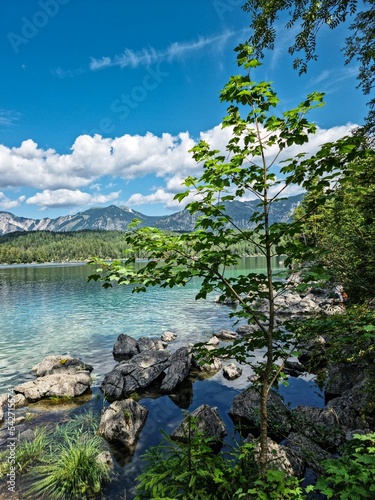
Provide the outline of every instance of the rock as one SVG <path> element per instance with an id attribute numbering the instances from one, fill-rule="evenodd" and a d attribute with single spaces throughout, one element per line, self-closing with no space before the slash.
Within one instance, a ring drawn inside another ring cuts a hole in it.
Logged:
<path id="1" fill-rule="evenodd" d="M 158 339 L 153 339 L 146 337 L 140 337 L 142 338 L 138 339 L 137 346 L 139 353 L 141 353 L 145 351 L 154 350 L 164 350 L 167 344 Z"/>
<path id="2" fill-rule="evenodd" d="M 207 341 L 206 346 L 217 346 L 220 342 L 220 341 L 217 336 L 213 335 L 215 336 L 213 336 Z"/>
<path id="3" fill-rule="evenodd" d="M 186 418 L 183 421 L 171 434 L 171 438 L 177 441 L 186 442 L 188 441 L 190 435 L 194 435 L 197 430 L 203 433 L 205 437 L 211 437 L 217 444 L 226 434 L 225 426 L 219 416 L 217 408 L 212 408 L 204 403 L 196 409 Z M 193 418 L 193 424 L 191 421 Z"/>
<path id="4" fill-rule="evenodd" d="M 40 377 L 35 380 L 18 385 L 14 388 L 14 392 L 22 394 L 29 402 L 33 402 L 38 401 L 43 398 L 52 397 L 72 397 L 79 396 L 85 392 L 91 386 L 91 378 L 89 372 L 85 371 L 72 374 L 66 373 L 48 375 Z"/>
<path id="5" fill-rule="evenodd" d="M 103 451 L 96 457 L 96 461 L 98 464 L 102 464 L 106 466 L 107 466 L 108 469 L 113 469 L 113 465 L 114 465 L 112 457 L 110 452 L 108 451 Z"/>
<path id="6" fill-rule="evenodd" d="M 14 404 L 15 408 L 20 408 L 28 405 L 28 400 L 21 394 L 15 394 L 14 399 Z"/>
<path id="7" fill-rule="evenodd" d="M 164 342 L 169 342 L 173 341 L 177 338 L 177 334 L 176 334 L 172 332 L 167 331 L 162 334 L 161 339 Z"/>
<path id="8" fill-rule="evenodd" d="M 241 325 L 236 329 L 236 333 L 239 335 L 243 336 L 245 335 L 249 335 L 253 333 L 258 329 L 258 326 L 253 324 L 249 325 L 248 324 L 246 325 Z"/>
<path id="9" fill-rule="evenodd" d="M 165 393 L 169 393 L 173 391 L 179 383 L 186 379 L 189 374 L 191 366 L 191 356 L 189 347 L 182 347 L 175 351 L 172 355 L 170 359 L 170 365 L 165 371 L 165 377 L 162 382 L 161 387 L 161 392 Z"/>
<path id="10" fill-rule="evenodd" d="M 193 355 L 192 362 L 192 366 L 201 372 L 203 372 L 207 374 L 213 374 L 218 372 L 222 367 L 222 361 L 217 357 L 212 358 L 210 361 L 197 360 Z"/>
<path id="11" fill-rule="evenodd" d="M 283 444 L 283 446 L 287 454 L 289 449 L 294 456 L 298 456 L 304 463 L 305 467 L 309 467 L 319 475 L 324 472 L 322 465 L 323 460 L 332 459 L 333 455 L 324 450 L 305 436 L 294 432 L 289 434 L 289 435 Z"/>
<path id="12" fill-rule="evenodd" d="M 326 366 L 327 362 L 325 351 L 325 347 L 326 343 L 325 339 L 321 336 L 317 336 L 316 338 L 311 340 L 301 351 L 300 355 L 298 357 L 299 362 L 303 364 L 310 372 L 314 373 L 318 370 Z"/>
<path id="13" fill-rule="evenodd" d="M 149 386 L 162 374 L 164 370 L 170 366 L 170 352 L 163 350 L 149 350 L 132 357 L 130 360 L 121 362 L 110 372 L 106 375 L 102 383 L 101 388 L 107 399 L 112 400 L 120 399 L 129 395 L 132 393 Z"/>
<path id="14" fill-rule="evenodd" d="M 102 416 L 99 427 L 98 433 L 108 441 L 112 443 L 118 443 L 122 445 L 130 451 L 134 450 L 140 432 L 147 419 L 148 409 L 131 399 L 125 399 L 127 400 L 117 401 L 111 404 L 106 410 Z"/>
<path id="15" fill-rule="evenodd" d="M 226 330 L 220 330 L 220 331 L 215 334 L 215 335 L 219 340 L 223 340 L 228 341 L 235 340 L 237 337 L 236 333 L 232 331 Z"/>
<path id="16" fill-rule="evenodd" d="M 0 408 L 5 407 L 3 406 L 7 405 L 8 401 L 8 394 L 4 394 L 0 395 Z"/>
<path id="17" fill-rule="evenodd" d="M 297 377 L 303 373 L 307 371 L 304 365 L 297 361 L 293 361 L 287 360 L 284 365 L 283 372 L 293 377 Z"/>
<path id="18" fill-rule="evenodd" d="M 137 345 L 137 342 L 138 341 L 126 334 L 120 334 L 117 339 L 114 345 L 113 350 L 113 355 L 115 360 L 118 361 L 127 360 L 139 353 Z"/>
<path id="19" fill-rule="evenodd" d="M 3 409 L 0 405 L 0 422 L 1 424 L 4 420 L 4 414 Z"/>
<path id="20" fill-rule="evenodd" d="M 285 471 L 288 475 L 295 476 L 300 478 L 303 477 L 305 468 L 305 460 L 295 452 L 288 448 L 275 442 L 269 438 L 267 438 L 267 451 L 268 467 L 274 469 Z M 254 452 L 254 456 L 257 461 L 259 461 L 260 449 L 260 444 L 257 439 Z M 244 439 L 244 443 L 253 442 L 255 441 L 254 437 Z"/>
<path id="21" fill-rule="evenodd" d="M 332 408 L 319 408 L 307 406 L 298 406 L 292 410 L 293 420 L 293 429 L 298 433 L 303 435 L 324 449 L 331 450 L 335 449 L 344 442 L 344 433 L 342 428 L 339 424 L 338 418 Z"/>
<path id="22" fill-rule="evenodd" d="M 372 393 L 368 389 L 368 381 L 365 379 L 351 389 L 347 390 L 340 396 L 329 401 L 326 406 L 327 409 L 331 409 L 337 417 L 339 424 L 343 427 L 345 432 L 351 429 L 357 429 L 369 432 L 375 430 L 375 421 L 374 398 Z"/>
<path id="23" fill-rule="evenodd" d="M 229 411 L 229 415 L 235 423 L 241 425 L 241 428 L 259 434 L 260 430 L 260 395 L 258 390 L 251 387 L 235 397 Z M 280 441 L 288 435 L 291 429 L 291 412 L 285 404 L 280 396 L 272 390 L 269 394 L 267 405 L 268 413 L 268 434 L 270 438 L 276 441 Z"/>
<path id="24" fill-rule="evenodd" d="M 50 375 L 63 372 L 67 374 L 73 374 L 82 371 L 92 372 L 93 368 L 92 366 L 85 363 L 81 360 L 77 358 L 73 358 L 68 355 L 64 356 L 58 355 L 52 355 L 46 357 L 43 361 L 36 365 L 32 368 L 32 372 L 38 377 L 42 377 L 46 375 Z"/>
<path id="25" fill-rule="evenodd" d="M 239 378 L 242 374 L 242 369 L 239 367 L 234 363 L 231 363 L 223 367 L 223 376 L 229 380 L 233 380 Z"/>
<path id="26" fill-rule="evenodd" d="M 25 441 L 30 442 L 34 440 L 35 438 L 35 434 L 33 430 L 29 428 L 20 433 L 18 437 L 19 441 Z"/>
<path id="27" fill-rule="evenodd" d="M 137 340 L 125 334 L 120 334 L 117 340 L 114 345 L 113 350 L 113 356 L 116 361 L 125 361 L 130 359 L 134 356 L 146 351 L 155 350 L 162 350 L 166 348 L 166 343 L 158 339 L 154 339 L 147 337 L 142 337 Z"/>
<path id="28" fill-rule="evenodd" d="M 328 371 L 327 382 L 325 388 L 325 392 L 326 400 L 342 395 L 346 391 L 351 389 L 365 378 L 365 369 L 361 364 L 353 363 L 336 363 L 328 366 Z"/>

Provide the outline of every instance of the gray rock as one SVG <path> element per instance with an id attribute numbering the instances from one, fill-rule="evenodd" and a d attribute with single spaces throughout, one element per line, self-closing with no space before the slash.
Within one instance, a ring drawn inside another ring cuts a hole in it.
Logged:
<path id="1" fill-rule="evenodd" d="M 210 361 L 196 360 L 193 355 L 192 361 L 192 365 L 199 371 L 206 374 L 213 374 L 218 372 L 222 367 L 222 361 L 217 357 L 212 358 Z"/>
<path id="2" fill-rule="evenodd" d="M 258 390 L 252 387 L 235 396 L 228 414 L 236 424 L 240 424 L 242 428 L 258 433 L 260 432 L 260 395 Z M 268 434 L 270 438 L 276 441 L 280 441 L 288 435 L 291 429 L 291 412 L 285 404 L 280 396 L 272 390 L 269 394 L 267 405 L 268 417 Z"/>
<path id="3" fill-rule="evenodd" d="M 141 337 L 137 342 L 137 346 L 139 353 L 150 350 L 161 350 L 165 349 L 166 345 L 167 344 L 161 341 L 162 340 L 147 338 L 149 337 Z"/>
<path id="4" fill-rule="evenodd" d="M 332 408 L 319 408 L 307 406 L 298 406 L 292 410 L 293 420 L 293 429 L 317 444 L 324 449 L 331 450 L 335 449 L 344 442 L 344 433 L 342 428 L 339 424 L 338 417 Z"/>
<path id="5" fill-rule="evenodd" d="M 21 394 L 15 394 L 14 399 L 14 404 L 15 408 L 20 408 L 28 405 L 28 400 Z"/>
<path id="6" fill-rule="evenodd" d="M 134 450 L 139 434 L 147 419 L 148 409 L 131 399 L 125 399 L 127 400 L 117 401 L 111 404 L 106 410 L 102 416 L 98 431 L 98 433 L 108 441 L 112 443 L 118 443 L 122 445 L 130 451 Z"/>
<path id="7" fill-rule="evenodd" d="M 164 370 L 170 366 L 170 352 L 163 350 L 149 350 L 132 357 L 129 361 L 124 361 L 118 365 L 110 372 L 106 375 L 102 383 L 101 388 L 106 397 L 110 400 L 120 399 L 129 395 L 132 393 L 149 386 L 162 374 Z"/>
<path id="8" fill-rule="evenodd" d="M 161 392 L 165 393 L 169 393 L 173 391 L 179 383 L 186 379 L 189 374 L 191 366 L 191 358 L 190 349 L 187 347 L 182 347 L 175 351 L 172 355 L 170 359 L 170 365 L 165 371 L 165 377 L 162 382 L 161 387 Z"/>
<path id="9" fill-rule="evenodd" d="M 233 380 L 239 378 L 242 374 L 242 369 L 239 367 L 234 363 L 231 363 L 223 367 L 223 375 L 226 379 L 231 380 Z"/>
<path id="10" fill-rule="evenodd" d="M 327 409 L 331 409 L 335 414 L 337 416 L 338 422 L 343 428 L 345 432 L 351 429 L 359 429 L 368 432 L 374 429 L 374 411 L 369 411 L 369 408 L 373 408 L 374 399 L 373 395 L 368 389 L 367 384 L 367 380 L 364 380 L 352 388 L 346 391 L 339 397 L 332 399 L 326 406 Z"/>
<path id="11" fill-rule="evenodd" d="M 274 469 L 285 471 L 288 475 L 295 476 L 300 478 L 303 477 L 305 469 L 305 460 L 294 451 L 282 445 L 278 444 L 269 438 L 267 440 L 267 451 L 268 467 Z M 254 456 L 257 461 L 259 461 L 260 451 L 260 444 L 258 440 L 256 440 L 256 446 L 254 452 Z M 253 435 L 249 438 L 245 439 L 244 443 L 255 442 Z"/>
<path id="12" fill-rule="evenodd" d="M 215 333 L 215 335 L 219 340 L 223 340 L 228 341 L 235 340 L 237 337 L 236 333 L 232 331 L 226 330 L 220 330 L 219 332 Z"/>
<path id="13" fill-rule="evenodd" d="M 114 464 L 113 461 L 111 453 L 108 451 L 103 451 L 96 457 L 96 461 L 98 464 L 102 464 L 106 466 L 109 469 L 113 469 Z"/>
<path id="14" fill-rule="evenodd" d="M 139 352 L 137 345 L 137 340 L 133 338 L 126 334 L 120 334 L 117 339 L 114 345 L 113 350 L 113 356 L 116 361 L 127 360 L 134 356 L 138 354 Z"/>
<path id="15" fill-rule="evenodd" d="M 205 404 L 203 404 L 196 409 L 186 418 L 183 421 L 171 434 L 172 439 L 179 441 L 186 442 L 189 440 L 189 436 L 193 435 L 198 431 L 203 433 L 207 437 L 212 437 L 214 442 L 220 441 L 226 434 L 225 426 L 219 416 L 217 408 L 213 408 Z M 190 423 L 192 418 L 194 423 Z"/>
<path id="16" fill-rule="evenodd" d="M 47 397 L 74 397 L 83 394 L 91 385 L 91 378 L 89 372 L 85 371 L 72 374 L 66 373 L 48 375 L 40 377 L 35 380 L 18 385 L 14 388 L 14 392 L 22 394 L 29 402 L 34 402 Z"/>
<path id="17" fill-rule="evenodd" d="M 346 391 L 351 389 L 365 378 L 365 371 L 364 366 L 354 363 L 337 363 L 329 366 L 328 371 L 327 382 L 325 388 L 325 395 L 328 400 L 341 395 Z"/>
<path id="18" fill-rule="evenodd" d="M 322 466 L 322 460 L 333 459 L 333 455 L 324 450 L 305 436 L 294 432 L 289 434 L 283 445 L 284 448 L 288 454 L 288 449 L 295 456 L 299 457 L 304 462 L 304 466 L 310 468 L 318 474 L 322 474 L 324 472 Z"/>
<path id="19" fill-rule="evenodd" d="M 52 355 L 46 357 L 43 361 L 36 365 L 32 368 L 32 372 L 38 377 L 42 377 L 46 375 L 50 375 L 63 372 L 67 374 L 73 374 L 81 371 L 85 371 L 91 373 L 93 369 L 92 366 L 85 363 L 81 360 L 77 358 L 74 358 L 68 355 L 64 356 L 60 355 Z"/>
<path id="20" fill-rule="evenodd" d="M 177 334 L 176 334 L 172 332 L 167 331 L 162 334 L 161 339 L 164 342 L 169 342 L 173 341 L 177 338 Z"/>

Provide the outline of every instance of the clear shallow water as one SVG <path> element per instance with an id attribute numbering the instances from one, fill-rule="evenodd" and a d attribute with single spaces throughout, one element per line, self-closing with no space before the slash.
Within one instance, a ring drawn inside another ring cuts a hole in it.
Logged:
<path id="1" fill-rule="evenodd" d="M 178 337 L 173 347 L 205 340 L 220 329 L 232 329 L 232 320 L 228 316 L 230 308 L 213 303 L 214 295 L 205 301 L 195 301 L 194 297 L 198 290 L 199 282 L 194 280 L 185 288 L 163 289 L 155 288 L 140 294 L 131 294 L 131 287 L 124 286 L 106 290 L 98 283 L 93 282 L 87 283 L 87 276 L 93 271 L 87 265 L 40 265 L 36 266 L 0 266 L 0 395 L 17 384 L 34 378 L 29 370 L 49 354 L 69 354 L 80 357 L 86 362 L 93 365 L 95 380 L 92 400 L 88 405 L 100 412 L 103 406 L 98 387 L 104 374 L 111 370 L 115 364 L 112 354 L 113 345 L 119 334 L 126 333 L 137 338 L 143 336 L 158 337 L 167 330 L 177 333 Z M 136 478 L 142 469 L 141 456 L 149 446 L 159 443 L 161 438 L 160 428 L 168 433 L 174 429 L 183 417 L 183 411 L 192 411 L 203 403 L 218 407 L 220 416 L 224 422 L 228 433 L 224 446 L 230 447 L 237 438 L 228 412 L 232 401 L 236 394 L 249 385 L 248 376 L 253 373 L 249 367 L 243 366 L 243 375 L 235 381 L 228 382 L 220 372 L 210 379 L 189 384 L 177 393 L 184 397 L 165 396 L 155 399 L 146 396 L 139 402 L 149 409 L 149 415 L 134 453 L 129 462 L 116 452 L 116 479 L 105 489 L 105 498 L 123 498 L 124 491 L 128 500 L 133 499 Z M 306 404 L 323 407 L 324 399 L 310 376 L 305 378 L 291 379 L 288 388 L 281 387 L 280 391 L 289 405 Z M 246 258 L 233 272 L 237 274 L 257 270 L 264 271 L 264 260 L 260 258 Z"/>
<path id="2" fill-rule="evenodd" d="M 12 386 L 30 377 L 30 369 L 46 356 L 52 354 L 69 354 L 78 356 L 94 366 L 94 373 L 99 377 L 113 367 L 112 347 L 119 334 L 126 333 L 137 338 L 142 336 L 158 337 L 167 330 L 177 333 L 178 337 L 177 345 L 206 340 L 215 330 L 232 328 L 232 320 L 228 318 L 229 308 L 215 304 L 213 300 L 195 301 L 194 297 L 198 290 L 199 283 L 196 279 L 184 288 L 165 289 L 153 288 L 144 293 L 133 294 L 130 286 L 120 286 L 106 291 L 99 283 L 87 282 L 87 276 L 94 271 L 85 265 L 40 265 L 36 266 L 0 266 L 0 393 Z M 260 258 L 247 258 L 234 272 L 264 268 L 264 260 Z"/>

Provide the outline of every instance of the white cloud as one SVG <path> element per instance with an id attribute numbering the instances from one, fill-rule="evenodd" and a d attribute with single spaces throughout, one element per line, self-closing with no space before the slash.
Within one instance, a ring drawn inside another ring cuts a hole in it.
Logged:
<path id="1" fill-rule="evenodd" d="M 107 195 L 99 195 L 97 194 L 93 195 L 77 190 L 60 189 L 53 191 L 45 190 L 34 195 L 26 200 L 26 204 L 34 204 L 40 206 L 42 209 L 56 207 L 65 207 L 90 205 L 99 204 L 104 204 L 115 200 L 119 198 L 121 191 L 111 193 Z"/>
<path id="2" fill-rule="evenodd" d="M 141 65 L 148 66 L 164 61 L 171 62 L 177 59 L 181 59 L 191 54 L 199 51 L 207 47 L 215 45 L 216 50 L 219 50 L 234 33 L 226 32 L 220 35 L 208 37 L 200 37 L 197 41 L 183 43 L 177 42 L 170 44 L 165 50 L 157 50 L 152 47 L 143 49 L 139 51 L 135 51 L 127 48 L 120 54 L 111 57 L 107 56 L 100 58 L 91 58 L 90 65 L 90 70 L 97 70 L 109 67 L 118 66 L 122 68 L 127 67 L 135 68 Z"/>
<path id="3" fill-rule="evenodd" d="M 9 199 L 3 192 L 0 192 L 0 209 L 5 210 L 7 210 L 18 207 L 22 204 L 21 203 L 25 201 L 25 196 L 20 196 L 18 199 L 14 200 Z"/>
<path id="4" fill-rule="evenodd" d="M 28 197 L 27 204 L 34 204 L 43 207 L 84 206 L 113 201 L 119 197 L 119 191 L 108 193 L 108 190 L 114 191 L 114 186 L 119 185 L 121 180 L 127 183 L 136 179 L 138 183 L 133 189 L 136 193 L 129 197 L 128 203 L 135 206 L 159 203 L 168 208 L 174 208 L 180 206 L 173 199 L 174 194 L 185 189 L 181 185 L 184 178 L 190 175 L 199 176 L 202 170 L 202 165 L 195 163 L 189 150 L 197 143 L 187 132 L 183 132 L 175 136 L 164 132 L 160 137 L 148 132 L 144 136 L 127 134 L 116 138 L 104 138 L 99 135 L 82 135 L 77 138 L 71 148 L 70 154 L 59 154 L 53 149 L 42 149 L 31 139 L 23 141 L 20 147 L 9 148 L 0 144 L 0 189 L 12 188 L 16 189 L 27 188 L 37 190 L 36 194 Z M 349 133 L 354 126 L 348 125 L 326 129 L 318 128 L 316 134 L 310 137 L 310 142 L 302 146 L 293 146 L 283 151 L 277 161 L 290 158 L 303 151 L 310 155 L 316 152 L 323 143 L 330 141 L 334 141 Z M 231 135 L 230 127 L 223 128 L 219 125 L 200 134 L 200 138 L 208 142 L 212 148 L 219 150 L 226 154 L 225 147 Z M 157 185 L 150 193 L 149 188 L 150 182 L 146 183 L 143 190 L 139 187 L 139 180 L 148 176 L 158 177 Z M 273 147 L 265 153 L 268 162 L 272 161 L 277 152 L 277 147 Z M 10 207 L 19 205 L 20 201 L 3 200 L 3 206 Z M 101 187 L 102 182 L 106 187 Z"/>

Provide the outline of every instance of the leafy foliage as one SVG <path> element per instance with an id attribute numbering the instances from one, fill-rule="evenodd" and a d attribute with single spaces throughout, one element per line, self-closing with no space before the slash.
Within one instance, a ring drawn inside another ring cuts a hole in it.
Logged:
<path id="1" fill-rule="evenodd" d="M 251 500 L 275 499 L 296 500 L 302 499 L 302 490 L 297 479 L 288 476 L 282 471 L 274 469 L 268 469 L 266 475 L 266 481 L 259 479 L 259 469 L 254 457 L 255 444 L 246 443 L 235 447 L 228 456 L 214 453 L 212 446 L 212 439 L 204 435 L 198 428 L 195 420 L 189 416 L 189 432 L 186 437 L 186 441 L 177 443 L 164 433 L 162 443 L 158 446 L 150 448 L 143 457 L 144 463 L 143 471 L 138 478 L 137 494 L 136 500 L 154 499 L 215 500 L 238 500 L 244 498 Z"/>
<path id="2" fill-rule="evenodd" d="M 254 82 L 250 74 L 260 63 L 253 58 L 253 49 L 246 44 L 236 47 L 238 65 L 243 68 L 244 74 L 232 76 L 221 92 L 221 100 L 229 104 L 222 126 L 231 128 L 232 134 L 225 151 L 212 150 L 208 142 L 202 141 L 192 149 L 193 158 L 204 166 L 200 178 L 189 177 L 183 182 L 188 190 L 175 196 L 181 203 L 188 195 L 195 194 L 195 200 L 186 206 L 191 214 L 198 214 L 195 231 L 188 234 L 166 235 L 154 228 L 140 228 L 126 234 L 125 241 L 133 250 L 142 249 L 151 258 L 140 270 L 134 267 L 134 256 L 108 264 L 101 259 L 91 261 L 99 267 L 88 279 L 103 280 L 105 287 L 111 287 L 113 282 L 134 285 L 133 292 L 146 291 L 149 286 L 172 287 L 185 285 L 195 276 L 201 277 L 201 286 L 196 298 L 204 300 L 211 291 L 219 291 L 221 298 L 229 297 L 238 301 L 239 306 L 231 315 L 256 326 L 256 331 L 244 337 L 220 353 L 243 362 L 250 362 L 254 349 L 265 348 L 264 362 L 252 365 L 259 378 L 261 398 L 260 414 L 261 426 L 261 451 L 260 455 L 261 473 L 265 478 L 267 463 L 267 400 L 269 392 L 282 371 L 282 363 L 296 347 L 297 341 L 293 334 L 276 325 L 275 316 L 275 298 L 289 286 L 285 281 L 275 278 L 272 263 L 273 256 L 288 254 L 286 263 L 292 266 L 295 257 L 307 252 L 304 245 L 295 245 L 289 237 L 300 231 L 300 223 L 269 223 L 270 208 L 280 201 L 286 187 L 294 183 L 305 189 L 312 189 L 317 199 L 322 200 L 331 192 L 332 179 L 345 175 L 347 163 L 357 155 L 361 137 L 348 137 L 334 143 L 327 143 L 312 158 L 306 158 L 302 151 L 292 158 L 284 160 L 280 169 L 284 182 L 279 181 L 276 174 L 278 156 L 287 148 L 294 145 L 303 146 L 308 140 L 308 136 L 316 131 L 316 125 L 306 120 L 306 114 L 312 109 L 323 105 L 323 94 L 314 92 L 295 108 L 278 115 L 273 113 L 279 102 L 270 82 Z M 267 273 L 227 276 L 228 267 L 238 262 L 240 255 L 229 250 L 241 242 L 252 242 L 266 259 Z M 259 201 L 258 210 L 248 216 L 252 229 L 239 228 L 225 210 L 225 202 L 243 198 L 249 195 Z M 306 280 L 316 279 L 319 273 L 308 274 Z M 265 309 L 259 310 L 260 303 L 265 304 Z"/>
<path id="3" fill-rule="evenodd" d="M 342 283 L 352 303 L 371 302 L 375 296 L 374 282 L 375 281 L 375 152 L 370 149 L 366 149 L 360 153 L 363 158 L 352 161 L 347 167 L 347 175 L 333 189 L 329 198 L 322 205 L 313 190 L 308 192 L 302 204 L 296 211 L 295 218 L 303 220 L 301 231 L 298 235 L 299 241 L 310 248 L 310 259 L 329 270 L 332 281 Z"/>
<path id="4" fill-rule="evenodd" d="M 347 22 L 350 17 L 355 16 L 348 28 L 354 33 L 347 38 L 344 50 L 347 64 L 353 60 L 359 61 L 360 65 L 358 75 L 359 85 L 366 96 L 372 92 L 374 85 L 375 63 L 375 30 L 374 25 L 375 5 L 373 0 L 367 0 L 361 3 L 356 0 L 323 0 L 319 2 L 312 0 L 246 0 L 243 9 L 251 15 L 250 27 L 252 31 L 249 42 L 256 50 L 257 57 L 262 57 L 265 49 L 273 50 L 277 36 L 275 25 L 280 18 L 284 21 L 286 29 L 298 28 L 294 40 L 288 49 L 291 55 L 302 52 L 303 56 L 294 58 L 293 66 L 301 73 L 305 73 L 309 62 L 318 58 L 316 51 L 317 39 L 320 30 L 326 27 L 333 29 Z M 375 100 L 374 98 L 369 101 L 370 111 L 368 118 L 369 128 L 373 130 L 375 126 L 374 114 Z"/>
<path id="5" fill-rule="evenodd" d="M 308 491 L 314 490 L 323 493 L 329 499 L 333 498 L 341 500 L 362 499 L 372 499 L 375 495 L 375 433 L 365 435 L 355 434 L 353 440 L 348 444 L 341 457 L 337 459 L 325 461 L 323 464 L 325 471 L 325 475 L 320 477 L 315 487 L 308 487 Z"/>

